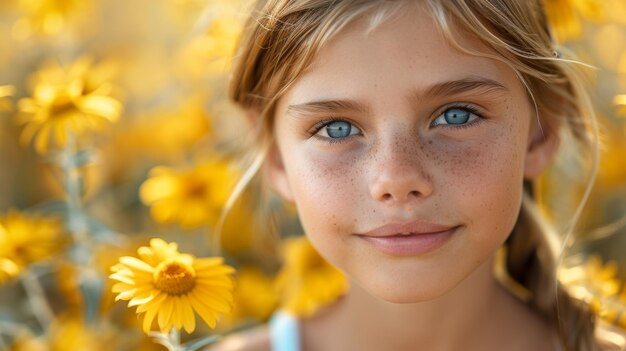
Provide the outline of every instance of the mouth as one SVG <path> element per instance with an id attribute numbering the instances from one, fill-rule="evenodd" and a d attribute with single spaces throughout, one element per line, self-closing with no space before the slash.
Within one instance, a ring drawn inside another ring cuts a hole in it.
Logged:
<path id="1" fill-rule="evenodd" d="M 415 221 L 406 223 L 393 223 L 385 225 L 364 233 L 355 235 L 385 254 L 393 256 L 417 256 L 426 254 L 435 250 L 444 245 L 457 231 L 462 226 L 449 226 L 423 221 Z"/>
<path id="2" fill-rule="evenodd" d="M 457 227 L 455 226 L 445 225 L 427 221 L 419 220 L 402 223 L 390 223 L 358 235 L 366 237 L 388 237 L 401 236 L 422 235 L 426 235 L 445 232 Z"/>

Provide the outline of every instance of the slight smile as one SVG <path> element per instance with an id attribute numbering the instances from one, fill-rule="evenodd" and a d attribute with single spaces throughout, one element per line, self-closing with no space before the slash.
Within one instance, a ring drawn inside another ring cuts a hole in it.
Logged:
<path id="1" fill-rule="evenodd" d="M 445 244 L 460 226 L 447 226 L 419 220 L 405 223 L 391 223 L 377 228 L 362 234 L 355 234 L 371 244 L 377 249 L 386 254 L 393 256 L 416 256 L 425 254 L 433 251 Z"/>

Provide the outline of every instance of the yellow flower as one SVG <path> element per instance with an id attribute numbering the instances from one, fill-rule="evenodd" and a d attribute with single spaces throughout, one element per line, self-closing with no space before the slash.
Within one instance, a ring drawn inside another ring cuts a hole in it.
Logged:
<path id="1" fill-rule="evenodd" d="M 237 178 L 237 175 L 229 163 L 224 160 L 215 159 L 202 162 L 190 169 L 177 170 L 163 166 L 154 168 L 150 172 L 150 178 L 143 183 L 140 189 L 140 197 L 144 204 L 149 205 L 152 217 L 159 223 L 178 223 L 183 229 L 192 229 L 205 224 L 214 224 L 217 220 Z"/>
<path id="2" fill-rule="evenodd" d="M 220 74 L 227 73 L 230 66 L 243 25 L 242 16 L 240 16 L 242 4 L 238 1 L 213 1 L 205 9 L 204 18 L 208 19 L 207 23 L 199 23 L 205 27 L 204 33 L 196 36 L 184 45 L 179 52 L 178 65 L 183 75 L 189 78 L 203 77 L 207 74 Z"/>
<path id="3" fill-rule="evenodd" d="M 60 219 L 54 217 L 30 215 L 23 214 L 16 211 L 10 211 L 0 219 L 0 283 L 17 276 L 30 264 L 46 259 L 58 252 L 63 246 L 66 240 Z"/>
<path id="4" fill-rule="evenodd" d="M 139 247 L 138 252 L 140 258 L 125 256 L 120 258 L 119 263 L 111 267 L 114 272 L 110 277 L 119 282 L 112 287 L 113 293 L 119 293 L 115 300 L 129 300 L 128 307 L 138 306 L 136 312 L 140 314 L 144 313 L 143 330 L 148 333 L 156 317 L 161 332 L 168 332 L 173 327 L 177 329 L 184 328 L 189 334 L 195 330 L 195 321 L 194 310 L 211 328 L 215 328 L 219 313 L 231 311 L 233 282 L 231 278 L 234 269 L 223 264 L 222 258 L 196 258 L 192 255 L 180 253 L 176 243 L 167 243 L 160 239 L 152 239 L 149 247 Z"/>
<path id="5" fill-rule="evenodd" d="M 278 305 L 278 300 L 275 292 L 273 279 L 257 267 L 249 266 L 239 268 L 237 276 L 237 285 L 234 291 L 234 307 L 232 313 L 225 315 L 225 324 L 228 327 L 233 327 L 239 322 L 248 318 L 252 318 L 258 321 L 266 321 Z"/>
<path id="6" fill-rule="evenodd" d="M 12 105 L 8 98 L 8 97 L 12 96 L 15 92 L 15 88 L 13 86 L 7 85 L 0 85 L 0 112 L 3 112 L 8 111 L 11 109 Z"/>
<path id="7" fill-rule="evenodd" d="M 69 68 L 64 68 L 59 63 L 50 62 L 42 67 L 33 78 L 34 85 L 32 97 L 22 99 L 17 103 L 21 113 L 19 121 L 25 125 L 20 138 L 24 144 L 34 140 L 36 150 L 40 153 L 46 152 L 52 139 L 56 147 L 63 147 L 67 143 L 68 135 L 75 134 L 79 136 L 88 131 L 101 129 L 107 122 L 116 122 L 120 117 L 122 106 L 119 101 L 110 96 L 113 86 L 107 81 L 110 71 L 107 65 L 93 66 L 89 58 L 82 58 L 73 63 Z"/>
<path id="8" fill-rule="evenodd" d="M 545 6 L 546 14 L 553 28 L 556 38 L 558 42 L 563 42 L 580 38 L 582 34 L 582 25 L 580 15 L 591 20 L 598 21 L 603 17 L 603 13 L 602 2 L 598 0 L 545 0 Z"/>
<path id="9" fill-rule="evenodd" d="M 333 302 L 345 293 L 348 287 L 347 281 L 343 274 L 338 271 L 321 257 L 309 242 L 306 237 L 302 237 L 285 239 L 283 249 L 284 265 L 277 276 L 276 287 L 281 299 L 281 308 L 300 316 L 310 316 L 323 307 Z"/>
<path id="10" fill-rule="evenodd" d="M 559 269 L 559 279 L 571 295 L 575 298 L 589 303 L 592 308 L 598 316 L 614 324 L 616 318 L 623 312 L 625 307 L 624 302 L 620 303 L 618 294 L 622 283 L 616 278 L 617 272 L 617 263 L 611 260 L 604 265 L 600 256 L 594 255 L 583 262 L 579 259 L 574 261 L 575 263 Z"/>
<path id="11" fill-rule="evenodd" d="M 86 6 L 87 1 L 83 0 L 20 0 L 18 3 L 20 9 L 25 12 L 25 17 L 18 21 L 13 28 L 13 32 L 15 39 L 25 39 L 35 33 L 49 36 L 53 36 L 61 33 L 65 28 L 73 15 L 75 15 Z"/>

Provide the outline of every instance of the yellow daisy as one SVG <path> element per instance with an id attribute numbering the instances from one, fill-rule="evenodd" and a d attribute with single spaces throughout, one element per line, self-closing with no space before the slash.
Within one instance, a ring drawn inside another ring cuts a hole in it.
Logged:
<path id="1" fill-rule="evenodd" d="M 0 283 L 17 276 L 30 264 L 46 259 L 59 252 L 65 244 L 66 239 L 61 220 L 55 217 L 35 215 L 28 215 L 15 211 L 10 211 L 0 218 Z"/>
<path id="2" fill-rule="evenodd" d="M 176 243 L 167 243 L 160 239 L 151 239 L 149 247 L 139 247 L 138 252 L 140 258 L 125 256 L 120 258 L 119 263 L 111 267 L 114 272 L 110 277 L 119 282 L 112 287 L 113 293 L 118 293 L 116 300 L 129 300 L 128 307 L 137 306 L 136 313 L 144 314 L 143 329 L 147 334 L 151 329 L 152 323 L 156 319 L 162 332 L 168 332 L 173 327 L 177 329 L 184 328 L 189 334 L 195 330 L 195 321 L 194 310 L 211 328 L 215 328 L 219 313 L 231 311 L 233 283 L 231 276 L 234 272 L 234 268 L 224 265 L 221 257 L 205 258 L 196 258 L 192 255 L 180 253 Z"/>
<path id="3" fill-rule="evenodd" d="M 323 307 L 333 302 L 345 293 L 348 288 L 348 284 L 344 275 L 324 260 L 317 252 L 305 237 L 301 236 L 297 238 L 288 238 L 284 243 L 283 250 L 284 264 L 276 279 L 276 287 L 281 299 L 281 308 L 300 316 L 310 316 Z"/>
<path id="4" fill-rule="evenodd" d="M 70 134 L 81 135 L 88 131 L 101 129 L 109 122 L 115 122 L 119 119 L 122 109 L 121 102 L 110 96 L 114 87 L 106 80 L 111 73 L 110 69 L 107 65 L 93 66 L 89 58 L 81 58 L 75 62 L 68 68 L 64 68 L 59 63 L 50 62 L 42 67 L 33 77 L 34 86 L 32 97 L 21 99 L 18 103 L 20 114 L 19 121 L 25 126 L 21 134 L 21 139 L 24 144 L 34 140 L 36 150 L 40 153 L 46 153 L 51 142 L 58 147 L 63 147 L 66 143 Z"/>
<path id="5" fill-rule="evenodd" d="M 140 189 L 140 197 L 144 204 L 149 205 L 152 217 L 159 223 L 178 223 L 183 229 L 191 229 L 208 224 L 214 224 L 217 220 L 237 178 L 237 174 L 226 160 L 215 159 L 202 162 L 190 169 L 178 170 L 161 166 L 150 170 L 150 178 L 143 183 Z"/>

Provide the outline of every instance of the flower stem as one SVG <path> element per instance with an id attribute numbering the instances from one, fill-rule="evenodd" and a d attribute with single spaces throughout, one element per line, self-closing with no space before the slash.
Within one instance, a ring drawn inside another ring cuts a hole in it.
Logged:
<path id="1" fill-rule="evenodd" d="M 168 337 L 170 341 L 172 347 L 171 351 L 182 351 L 185 349 L 181 346 L 180 341 L 180 332 L 179 330 L 175 328 L 171 328 L 170 333 L 169 331 Z"/>
<path id="2" fill-rule="evenodd" d="M 175 328 L 171 328 L 169 333 L 165 333 L 160 331 L 156 332 L 150 332 L 149 334 L 153 339 L 153 341 L 166 347 L 168 351 L 185 351 L 185 347 L 180 344 L 180 331 Z"/>
<path id="3" fill-rule="evenodd" d="M 76 164 L 75 156 L 77 151 L 73 135 L 69 135 L 67 143 L 63 151 L 63 155 L 61 163 L 61 167 L 63 172 L 63 186 L 66 196 L 68 208 L 68 226 L 76 244 L 79 245 L 85 244 L 87 237 L 86 225 L 82 211 L 82 207 L 80 189 L 80 177 L 79 170 Z"/>
<path id="4" fill-rule="evenodd" d="M 25 290 L 28 299 L 32 306 L 32 312 L 43 330 L 46 330 L 54 318 L 54 314 L 45 295 L 44 289 L 41 285 L 37 276 L 28 269 L 21 274 L 21 282 Z"/>

